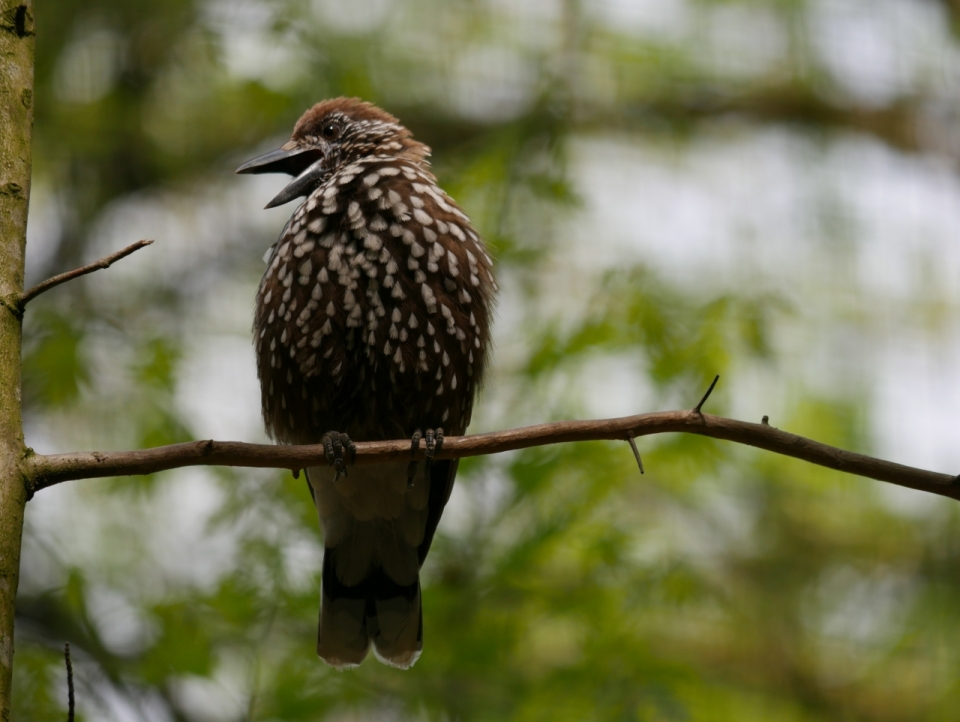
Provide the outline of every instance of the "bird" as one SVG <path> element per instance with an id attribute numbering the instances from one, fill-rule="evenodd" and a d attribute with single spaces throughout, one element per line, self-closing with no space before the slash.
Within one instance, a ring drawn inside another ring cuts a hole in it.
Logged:
<path id="1" fill-rule="evenodd" d="M 322 661 L 342 671 L 359 665 L 371 650 L 382 663 L 406 670 L 422 653 L 423 637 L 420 573 L 455 481 L 458 460 L 434 459 L 446 434 L 464 434 L 488 363 L 493 306 L 497 289 L 490 253 L 466 214 L 438 185 L 428 160 L 432 151 L 388 112 L 358 98 L 339 97 L 314 104 L 296 123 L 289 142 L 240 166 L 237 173 L 285 173 L 293 177 L 265 208 L 300 202 L 265 257 L 267 268 L 257 289 L 253 333 L 266 433 L 282 444 L 323 444 L 329 465 L 304 470 L 319 516 L 324 545 L 317 651 Z M 388 440 L 409 437 L 413 453 L 424 440 L 427 459 L 349 467 L 356 441 Z"/>

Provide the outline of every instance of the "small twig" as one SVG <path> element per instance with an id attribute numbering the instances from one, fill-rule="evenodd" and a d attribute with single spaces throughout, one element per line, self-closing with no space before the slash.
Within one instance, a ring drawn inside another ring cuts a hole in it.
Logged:
<path id="1" fill-rule="evenodd" d="M 761 424 L 767 426 L 769 426 L 769 418 L 767 415 L 763 415 L 761 420 Z"/>
<path id="2" fill-rule="evenodd" d="M 17 301 L 18 310 L 22 313 L 27 303 L 46 291 L 71 280 L 96 271 L 108 268 L 115 262 L 153 243 L 153 240 L 141 240 L 117 252 L 85 266 L 52 277 L 34 286 L 21 294 Z"/>
<path id="3" fill-rule="evenodd" d="M 634 438 L 632 436 L 627 439 L 634 454 L 636 460 L 638 464 L 641 475 L 645 474 L 644 473 L 644 469 L 641 457 L 635 442 Z"/>
<path id="4" fill-rule="evenodd" d="M 73 671 L 70 653 L 70 644 L 66 643 L 64 649 L 64 654 L 67 674 L 68 696 L 68 713 L 67 722 L 74 722 L 75 712 L 75 697 L 74 688 Z"/>
<path id="5" fill-rule="evenodd" d="M 706 392 L 698 404 L 694 407 L 693 411 L 698 414 L 702 414 L 701 410 L 703 406 L 708 399 L 715 387 L 720 377 L 719 375 L 716 375 Z"/>

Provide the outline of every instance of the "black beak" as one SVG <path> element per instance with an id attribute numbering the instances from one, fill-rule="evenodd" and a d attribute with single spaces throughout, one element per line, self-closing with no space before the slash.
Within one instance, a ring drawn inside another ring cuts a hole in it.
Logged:
<path id="1" fill-rule="evenodd" d="M 308 167 L 277 194 L 264 208 L 268 209 L 282 205 L 302 196 L 309 195 L 327 172 L 325 159 L 321 158 Z"/>
<path id="2" fill-rule="evenodd" d="M 318 148 L 296 148 L 291 150 L 278 149 L 257 157 L 241 165 L 235 172 L 239 174 L 285 173 L 294 176 L 299 175 L 305 168 L 323 154 Z"/>
<path id="3" fill-rule="evenodd" d="M 323 152 L 317 148 L 297 148 L 290 150 L 281 149 L 272 151 L 253 159 L 242 165 L 235 172 L 239 174 L 284 173 L 297 177 L 264 207 L 273 208 L 310 193 L 325 173 Z"/>

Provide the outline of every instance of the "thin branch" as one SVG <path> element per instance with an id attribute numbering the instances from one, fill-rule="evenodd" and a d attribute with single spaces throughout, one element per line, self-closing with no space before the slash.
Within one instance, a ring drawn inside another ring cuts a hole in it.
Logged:
<path id="1" fill-rule="evenodd" d="M 70 654 L 70 645 L 66 642 L 64 652 L 67 676 L 68 694 L 68 713 L 67 722 L 74 722 L 75 714 L 75 696 L 72 664 Z"/>
<path id="2" fill-rule="evenodd" d="M 697 405 L 693 409 L 696 413 L 700 414 L 703 406 L 709 398 L 713 391 L 720 378 L 719 374 L 714 377 L 714 378 L 706 392 Z"/>
<path id="3" fill-rule="evenodd" d="M 953 498 L 960 499 L 960 478 L 910 467 L 839 449 L 762 424 L 755 424 L 687 410 L 649 413 L 634 416 L 592 421 L 563 421 L 475 435 L 446 438 L 436 458 L 459 458 L 496 453 L 544 445 L 593 440 L 617 440 L 669 432 L 689 433 L 741 443 L 841 471 Z M 278 446 L 206 440 L 135 451 L 115 452 L 81 452 L 51 455 L 30 455 L 24 461 L 24 474 L 36 490 L 74 479 L 148 474 L 175 468 L 200 465 L 298 469 L 327 464 L 322 445 Z M 356 465 L 409 460 L 411 456 L 410 439 L 356 443 Z M 416 450 L 415 458 L 424 459 L 424 450 Z"/>
<path id="4" fill-rule="evenodd" d="M 639 468 L 640 473 L 642 476 L 645 472 L 640 454 L 633 437 L 629 437 L 627 439 L 632 450 Z"/>
<path id="5" fill-rule="evenodd" d="M 18 300 L 18 308 L 21 313 L 28 302 L 43 293 L 57 286 L 74 279 L 109 267 L 117 261 L 130 255 L 140 249 L 153 244 L 154 240 L 140 240 L 117 252 L 85 266 L 52 277 L 34 286 L 21 294 Z"/>

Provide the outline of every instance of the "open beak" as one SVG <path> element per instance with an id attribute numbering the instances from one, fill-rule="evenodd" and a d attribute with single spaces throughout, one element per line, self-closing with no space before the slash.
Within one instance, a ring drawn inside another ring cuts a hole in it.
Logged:
<path id="1" fill-rule="evenodd" d="M 325 172 L 325 157 L 319 148 L 295 148 L 290 150 L 280 149 L 272 151 L 253 159 L 242 165 L 235 172 L 239 174 L 284 173 L 297 176 L 285 187 L 264 208 L 272 208 L 309 194 L 321 179 Z"/>

